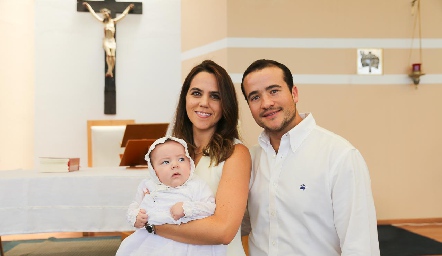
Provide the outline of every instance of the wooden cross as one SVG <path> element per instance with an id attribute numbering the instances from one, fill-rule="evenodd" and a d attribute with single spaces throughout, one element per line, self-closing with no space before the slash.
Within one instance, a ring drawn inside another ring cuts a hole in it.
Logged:
<path id="1" fill-rule="evenodd" d="M 89 1 L 77 0 L 77 12 L 90 12 L 83 4 L 83 2 L 87 2 L 94 10 L 98 11 L 104 8 L 110 10 L 112 19 L 114 19 L 117 17 L 117 13 L 122 13 L 131 3 L 135 6 L 128 12 L 131 14 L 142 14 L 142 2 L 116 2 L 116 0 L 93 1 Z M 113 77 L 105 76 L 104 102 L 104 114 L 116 114 L 116 88 L 115 81 L 116 73 L 115 62 L 114 64 L 113 73 Z M 107 55 L 105 51 L 105 74 L 108 69 L 108 66 L 106 60 Z M 115 26 L 115 40 L 116 38 L 116 24 Z"/>

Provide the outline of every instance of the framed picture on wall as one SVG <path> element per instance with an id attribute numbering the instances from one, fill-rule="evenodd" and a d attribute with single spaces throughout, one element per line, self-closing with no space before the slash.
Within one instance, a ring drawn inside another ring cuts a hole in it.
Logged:
<path id="1" fill-rule="evenodd" d="M 382 75 L 383 73 L 383 62 L 382 49 L 357 49 L 357 74 L 364 75 Z"/>

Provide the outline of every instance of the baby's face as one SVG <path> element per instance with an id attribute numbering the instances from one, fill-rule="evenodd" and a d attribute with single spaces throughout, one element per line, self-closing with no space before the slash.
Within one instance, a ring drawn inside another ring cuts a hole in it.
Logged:
<path id="1" fill-rule="evenodd" d="M 171 187 L 176 187 L 181 185 L 186 182 L 190 175 L 190 160 L 186 156 L 184 147 L 179 143 L 175 141 L 166 141 L 165 143 L 157 145 L 150 155 L 150 159 L 153 167 L 160 181 L 164 184 Z"/>

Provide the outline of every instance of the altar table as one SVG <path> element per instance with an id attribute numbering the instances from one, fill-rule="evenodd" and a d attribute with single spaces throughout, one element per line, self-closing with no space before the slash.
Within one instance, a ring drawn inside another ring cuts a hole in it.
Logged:
<path id="1" fill-rule="evenodd" d="M 79 171 L 64 173 L 40 173 L 34 170 L 22 170 L 0 171 L 0 236 L 4 235 L 55 232 L 114 232 L 134 230 L 126 220 L 126 212 L 128 207 L 135 195 L 136 189 L 141 180 L 148 176 L 148 169 L 127 169 L 123 167 L 113 167 L 111 168 L 86 168 Z"/>

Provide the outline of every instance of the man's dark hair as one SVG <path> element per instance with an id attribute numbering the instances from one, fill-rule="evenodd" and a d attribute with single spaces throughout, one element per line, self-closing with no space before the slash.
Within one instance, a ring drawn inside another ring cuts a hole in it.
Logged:
<path id="1" fill-rule="evenodd" d="M 247 102 L 248 102 L 247 95 L 245 94 L 243 81 L 244 83 L 244 78 L 249 74 L 253 72 L 261 70 L 265 68 L 271 67 L 275 67 L 280 68 L 283 72 L 283 80 L 285 81 L 288 86 L 290 91 L 292 91 L 293 85 L 293 79 L 291 71 L 283 64 L 273 60 L 264 59 L 260 59 L 253 62 L 246 70 L 243 75 L 241 85 L 241 89 L 244 96 Z"/>

